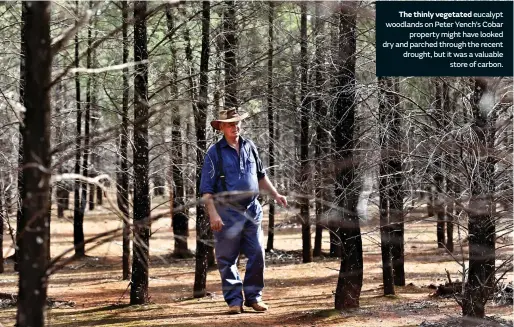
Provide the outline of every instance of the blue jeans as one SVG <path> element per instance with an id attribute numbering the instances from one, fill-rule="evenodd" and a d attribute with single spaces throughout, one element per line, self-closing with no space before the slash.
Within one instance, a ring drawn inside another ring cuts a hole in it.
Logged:
<path id="1" fill-rule="evenodd" d="M 227 210 L 218 210 L 224 224 L 220 232 L 214 232 L 215 242 L 215 252 L 219 271 L 221 276 L 223 295 L 225 300 L 229 306 L 240 306 L 244 304 L 249 305 L 261 301 L 264 284 L 265 252 L 264 254 L 263 240 L 262 219 L 263 216 L 262 209 L 258 201 L 256 201 L 244 212 L 229 209 Z M 242 281 L 239 274 L 237 266 L 237 261 L 240 251 L 248 258 L 244 280 Z"/>

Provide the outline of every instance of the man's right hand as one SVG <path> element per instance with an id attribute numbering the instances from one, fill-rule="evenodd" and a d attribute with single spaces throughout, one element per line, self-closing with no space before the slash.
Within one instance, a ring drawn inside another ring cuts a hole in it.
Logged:
<path id="1" fill-rule="evenodd" d="M 220 216 L 216 214 L 210 217 L 210 225 L 212 230 L 216 232 L 218 232 L 222 230 L 223 223 Z"/>

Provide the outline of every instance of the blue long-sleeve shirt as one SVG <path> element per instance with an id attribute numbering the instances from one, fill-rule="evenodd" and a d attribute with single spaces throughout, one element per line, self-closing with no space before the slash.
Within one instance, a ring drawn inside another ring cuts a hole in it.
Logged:
<path id="1" fill-rule="evenodd" d="M 233 198 L 238 205 L 247 208 L 256 201 L 259 190 L 259 180 L 265 177 L 265 173 L 262 162 L 259 157 L 254 143 L 250 140 L 240 137 L 239 142 L 240 147 L 239 156 L 236 150 L 229 145 L 224 137 L 219 141 L 220 145 L 221 154 L 223 158 L 223 168 L 228 192 L 250 192 L 254 194 L 243 198 L 234 194 Z M 215 144 L 207 150 L 202 169 L 200 188 L 201 195 L 208 193 L 213 194 L 223 192 L 218 163 L 219 161 Z M 252 152 L 252 146 L 255 151 L 255 156 Z"/>

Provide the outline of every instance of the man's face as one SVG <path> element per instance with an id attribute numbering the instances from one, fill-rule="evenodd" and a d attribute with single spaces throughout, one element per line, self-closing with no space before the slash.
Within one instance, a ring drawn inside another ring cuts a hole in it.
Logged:
<path id="1" fill-rule="evenodd" d="M 225 123 L 221 123 L 221 127 L 220 125 L 221 130 L 225 136 L 226 137 L 230 139 L 233 139 L 238 138 L 241 130 L 241 121 L 237 122 Z"/>

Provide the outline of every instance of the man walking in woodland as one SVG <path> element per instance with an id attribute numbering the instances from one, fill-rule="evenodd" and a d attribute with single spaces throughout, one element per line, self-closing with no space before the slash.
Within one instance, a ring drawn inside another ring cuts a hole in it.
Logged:
<path id="1" fill-rule="evenodd" d="M 207 152 L 202 170 L 200 190 L 209 215 L 210 225 L 214 233 L 216 258 L 222 281 L 222 286 L 224 298 L 228 305 L 230 313 L 243 313 L 243 304 L 248 307 L 252 307 L 255 311 L 266 311 L 269 307 L 262 301 L 262 292 L 264 285 L 264 272 L 265 260 L 262 225 L 263 213 L 261 205 L 257 199 L 258 193 L 262 191 L 271 195 L 280 206 L 287 207 L 287 201 L 285 197 L 277 192 L 264 171 L 263 166 L 253 142 L 240 136 L 241 128 L 241 121 L 249 115 L 245 113 L 241 115 L 234 109 L 220 111 L 219 119 L 211 122 L 213 128 L 223 133 L 224 137 L 211 147 Z M 237 260 L 241 251 L 248 259 L 244 281 L 241 280 L 237 267 Z"/>

